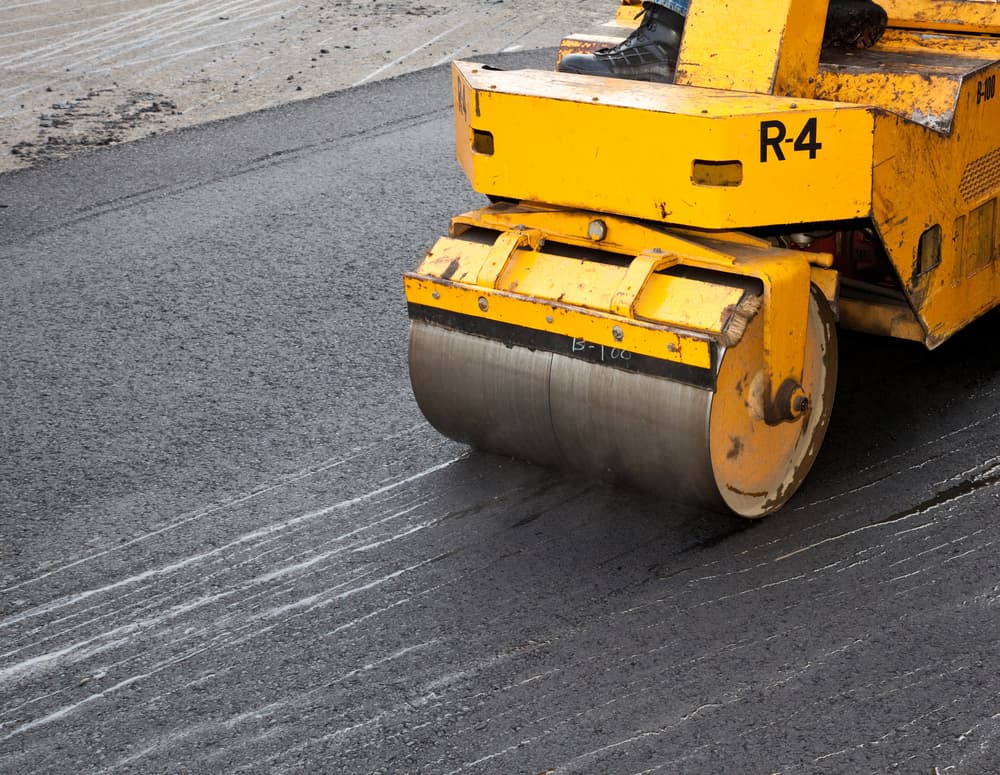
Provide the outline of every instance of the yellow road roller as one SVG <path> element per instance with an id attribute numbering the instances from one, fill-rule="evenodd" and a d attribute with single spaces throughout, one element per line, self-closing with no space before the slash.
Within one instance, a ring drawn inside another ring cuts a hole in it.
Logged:
<path id="1" fill-rule="evenodd" d="M 833 405 L 837 371 L 837 327 L 937 345 L 1000 302 L 998 231 L 1000 183 L 1000 5 L 992 0 L 879 0 L 890 20 L 881 41 L 864 51 L 821 48 L 827 0 L 692 0 L 673 84 L 647 83 L 551 71 L 501 70 L 471 62 L 453 63 L 456 155 L 474 189 L 489 198 L 487 207 L 459 215 L 404 282 L 410 320 L 409 364 L 413 391 L 424 416 L 443 434 L 483 449 L 635 486 L 677 499 L 755 519 L 779 509 L 802 483 L 821 445 Z M 614 44 L 620 36 L 577 36 L 564 40 L 559 56 Z M 638 9 L 628 0 L 616 17 L 628 22 Z"/>

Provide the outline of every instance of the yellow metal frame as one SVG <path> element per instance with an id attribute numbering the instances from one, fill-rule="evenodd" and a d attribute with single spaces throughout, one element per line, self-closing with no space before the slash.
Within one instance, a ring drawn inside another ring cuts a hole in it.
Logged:
<path id="1" fill-rule="evenodd" d="M 845 300 L 845 325 L 922 341 L 932 348 L 999 302 L 1000 284 L 1000 98 L 995 97 L 1000 71 L 1000 4 L 978 0 L 885 0 L 890 26 L 879 45 L 861 52 L 818 51 L 826 3 L 809 0 L 762 0 L 740 11 L 739 37 L 723 34 L 716 0 L 693 0 L 682 46 L 678 83 L 672 86 L 528 71 L 497 73 L 459 62 L 454 71 L 457 154 L 475 188 L 485 193 L 608 212 L 688 228 L 727 230 L 860 219 L 870 221 L 884 245 L 907 307 L 855 298 Z M 933 229 L 940 229 L 939 256 L 921 257 L 921 238 Z M 764 126 L 783 134 L 761 163 Z M 618 11 L 619 24 L 634 24 L 638 4 L 625 1 Z M 576 39 L 577 51 L 607 44 L 608 38 Z M 699 162 L 723 171 L 717 178 L 693 173 Z M 469 138 L 489 134 L 489 147 L 478 146 Z M 635 139 L 650 149 L 638 159 Z M 645 138 L 669 138 L 660 149 Z M 638 170 L 620 186 L 624 170 Z M 802 137 L 803 151 L 795 152 L 795 139 Z M 785 158 L 776 164 L 778 147 Z"/>
<path id="2" fill-rule="evenodd" d="M 766 387 L 765 418 L 774 423 L 796 418 L 806 407 L 800 389 L 805 326 L 812 283 L 836 298 L 835 276 L 824 267 L 832 257 L 815 253 L 816 267 L 803 260 L 800 252 L 776 249 L 768 243 L 740 233 L 703 235 L 665 231 L 613 216 L 532 205 L 517 208 L 500 204 L 460 216 L 453 221 L 452 237 L 441 238 L 416 270 L 404 278 L 409 303 L 586 341 L 702 369 L 712 368 L 710 342 L 723 346 L 731 342 L 727 328 L 748 286 L 763 298 L 763 365 Z M 544 252 L 546 240 L 571 246 L 599 248 L 624 260 L 612 263 L 574 259 Z M 750 286 L 664 274 L 673 267 L 699 269 L 748 280 Z M 473 227 L 492 230 L 496 236 L 492 245 L 465 240 L 461 236 Z M 545 221 L 545 235 L 531 224 Z"/>
<path id="3" fill-rule="evenodd" d="M 819 288 L 848 325 L 935 345 L 1000 301 L 1000 105 L 994 89 L 1000 77 L 1000 12 L 996 3 L 937 0 L 884 0 L 891 24 L 880 44 L 867 51 L 819 51 L 828 0 L 756 0 L 735 10 L 716 0 L 692 0 L 674 85 L 663 85 L 539 71 L 499 71 L 463 61 L 453 64 L 456 155 L 476 191 L 522 204 L 501 204 L 459 216 L 416 271 L 405 276 L 407 299 L 416 308 L 592 343 L 695 369 L 712 369 L 719 349 L 733 344 L 738 313 L 750 296 L 760 296 L 767 422 L 793 421 L 808 403 L 801 391 L 805 329 L 811 284 Z M 867 224 L 878 233 L 901 287 L 897 297 L 843 296 L 829 255 L 784 250 L 744 233 L 749 229 L 802 227 L 827 223 Z M 568 39 L 562 52 L 592 50 L 614 38 Z M 633 24 L 637 3 L 627 0 L 619 10 L 619 24 Z M 598 261 L 571 256 L 583 248 L 599 251 Z"/>

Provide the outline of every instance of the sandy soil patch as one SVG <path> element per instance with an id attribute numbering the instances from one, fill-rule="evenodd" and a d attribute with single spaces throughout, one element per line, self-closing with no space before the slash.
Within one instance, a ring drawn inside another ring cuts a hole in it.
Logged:
<path id="1" fill-rule="evenodd" d="M 555 4 L 534 0 L 314 0 L 12 0 L 0 7 L 0 171 L 16 169 L 90 148 L 130 140 L 164 130 L 205 122 L 317 95 L 449 61 L 502 51 L 556 46 L 564 33 L 597 29 L 615 12 L 614 0 L 584 0 L 571 4 Z"/>

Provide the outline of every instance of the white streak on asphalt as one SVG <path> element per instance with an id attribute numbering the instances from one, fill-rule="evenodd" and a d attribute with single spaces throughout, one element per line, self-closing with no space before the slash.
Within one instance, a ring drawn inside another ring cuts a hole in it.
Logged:
<path id="1" fill-rule="evenodd" d="M 245 722 L 257 722 L 271 713 L 287 710 L 291 704 L 285 701 L 267 703 L 262 706 L 238 713 L 230 718 L 217 721 L 203 722 L 182 730 L 176 730 L 138 751 L 115 763 L 109 771 L 115 770 L 128 765 L 179 742 L 206 733 L 216 733 L 221 730 L 230 732 Z M 365 664 L 334 679 L 330 685 L 335 685 L 359 674 L 370 672 L 413 653 L 425 650 L 437 644 L 440 640 L 435 638 L 430 640 L 404 647 L 384 657 Z"/>
<path id="2" fill-rule="evenodd" d="M 83 641 L 77 642 L 52 652 L 35 656 L 0 669 L 0 684 L 37 670 L 46 668 L 71 654 L 80 659 L 89 657 L 110 649 L 127 642 L 129 638 L 121 638 L 115 637 L 122 634 L 130 634 L 140 629 L 140 623 L 120 626 L 109 631 Z"/>
<path id="3" fill-rule="evenodd" d="M 499 751 L 487 755 L 473 761 L 464 764 L 456 769 L 450 771 L 445 775 L 455 775 L 463 771 L 467 768 L 471 768 L 490 761 L 520 748 L 533 742 L 534 738 L 520 740 L 520 741 Z"/>
<path id="4" fill-rule="evenodd" d="M 313 555 L 307 560 L 277 568 L 255 579 L 255 583 L 266 583 L 290 575 L 296 574 L 306 569 L 314 567 L 322 562 L 342 553 L 348 551 L 349 547 L 339 547 Z M 329 543 L 338 543 L 378 526 L 397 519 L 410 513 L 426 505 L 427 501 L 421 501 L 405 509 L 396 512 L 384 518 L 339 535 Z M 386 542 L 396 539 L 415 531 L 407 529 L 385 540 Z M 350 549 L 350 551 L 360 551 L 360 549 Z M 434 522 L 423 523 L 428 526 Z"/>
<path id="5" fill-rule="evenodd" d="M 341 466 L 368 453 L 372 447 L 412 434 L 415 430 L 425 427 L 421 425 L 413 425 L 401 432 L 384 437 L 378 441 L 355 450 L 353 454 L 340 458 L 330 458 L 316 466 L 305 468 L 275 483 L 257 488 L 248 493 L 242 494 L 186 515 L 163 527 L 99 552 L 88 555 L 7 587 L 0 589 L 0 593 L 9 593 L 30 584 L 36 583 L 57 574 L 107 555 L 120 552 L 135 545 L 204 518 L 220 511 L 234 507 L 292 485 L 305 479 Z"/>
<path id="6" fill-rule="evenodd" d="M 976 490 L 957 492 L 950 497 L 931 503 L 923 508 L 916 509 L 892 520 L 877 522 L 859 527 L 849 531 L 828 537 L 797 549 L 783 554 L 775 558 L 775 562 L 783 561 L 824 545 L 835 542 L 872 530 L 893 526 L 900 522 L 925 515 L 946 506 L 950 506 L 963 499 L 977 493 Z M 986 479 L 997 472 L 998 468 L 992 468 L 976 477 L 973 481 Z M 999 486 L 1000 482 L 996 482 L 994 486 Z"/>
<path id="7" fill-rule="evenodd" d="M 130 635 L 150 629 L 217 602 L 246 592 L 251 589 L 313 567 L 320 562 L 343 552 L 346 547 L 319 554 L 311 560 L 283 567 L 248 580 L 228 589 L 199 597 L 171 607 L 160 613 L 63 647 L 57 650 L 23 660 L 0 670 L 0 682 L 10 681 L 63 661 L 72 655 L 74 663 L 127 642 L 129 638 L 117 637 L 123 634 Z M 342 591 L 336 591 L 344 586 L 358 582 L 368 574 L 361 574 L 329 589 L 267 610 L 250 617 L 248 621 L 279 618 L 293 610 L 318 608 L 379 586 L 426 564 L 431 561 L 423 561 Z M 414 533 L 417 529 L 406 529 L 379 544 L 395 540 Z M 380 522 L 412 512 L 418 505 L 413 505 Z M 22 648 L 1 655 L 6 657 L 18 653 Z M 417 527 L 421 529 L 434 523 L 428 522 Z M 347 537 L 359 531 L 351 531 L 342 537 Z M 220 619 L 217 624 L 225 623 Z"/>
<path id="8" fill-rule="evenodd" d="M 821 504 L 832 502 L 847 496 L 859 493 L 884 484 L 887 479 L 894 478 L 907 473 L 920 470 L 930 464 L 937 462 L 941 455 L 929 455 L 916 452 L 926 447 L 937 445 L 952 437 L 966 434 L 970 431 L 980 427 L 989 427 L 1000 418 L 1000 410 L 984 418 L 894 455 L 881 459 L 879 463 L 859 470 L 859 475 L 878 468 L 891 472 L 868 483 L 822 498 L 803 503 L 792 508 L 792 512 L 809 511 Z M 891 464 L 895 459 L 918 457 L 919 462 L 900 468 Z M 1000 462 L 1000 458 L 993 458 L 971 470 L 980 470 L 983 466 Z M 951 478 L 950 481 L 959 481 L 961 474 Z"/>
<path id="9" fill-rule="evenodd" d="M 366 552 L 409 536 L 415 533 L 425 529 L 437 523 L 436 519 L 418 524 L 390 537 L 352 549 L 352 553 Z"/>
<path id="10" fill-rule="evenodd" d="M 352 84 L 352 88 L 361 85 L 375 78 L 385 71 L 401 63 L 414 54 L 436 42 L 440 39 L 460 29 L 465 23 L 463 22 L 452 27 L 424 42 L 405 54 L 390 62 L 376 69 L 368 75 Z"/>
<path id="11" fill-rule="evenodd" d="M 131 676 L 99 692 L 90 695 L 81 700 L 62 707 L 46 715 L 25 723 L 19 726 L 4 736 L 0 738 L 0 743 L 38 727 L 57 721 L 70 715 L 82 707 L 159 673 L 168 668 L 172 667 L 208 650 L 208 647 L 194 648 L 175 657 L 169 658 L 155 665 L 151 670 Z"/>
<path id="12" fill-rule="evenodd" d="M 393 579 L 429 564 L 433 559 L 420 562 L 392 572 L 370 582 L 337 594 L 331 602 L 335 601 L 339 601 L 382 585 L 386 582 Z"/>
<path id="13" fill-rule="evenodd" d="M 33 0 L 28 2 L 4 6 L 3 11 L 7 11 L 40 5 L 46 5 L 53 1 L 51 0 Z"/>
<path id="14" fill-rule="evenodd" d="M 246 616 L 246 610 L 213 619 L 213 627 L 219 633 L 206 639 L 207 629 L 186 627 L 173 638 L 167 629 L 153 633 L 154 627 L 242 591 L 293 572 L 310 569 L 315 562 L 296 563 L 281 570 L 260 575 L 229 588 L 180 603 L 163 612 L 113 629 L 46 654 L 32 657 L 5 668 L 0 674 L 0 679 L 7 681 L 44 668 L 50 668 L 71 658 L 77 661 L 125 644 L 133 636 L 147 632 L 157 635 L 166 646 L 177 646 L 195 640 L 182 654 L 122 680 L 103 690 L 62 706 L 36 719 L 22 723 L 0 739 L 6 740 L 41 726 L 55 722 L 94 702 L 159 672 L 166 667 L 210 650 L 219 645 L 231 645 L 239 640 L 231 637 L 242 629 L 250 628 L 253 622 L 282 616 L 290 610 L 335 603 L 376 588 L 435 561 L 436 556 L 363 581 L 368 572 L 358 574 L 316 595 L 311 595 L 287 605 L 275 607 Z M 374 498 L 450 465 L 452 460 L 374 489 L 366 493 L 281 524 L 286 525 L 336 508 Z M 362 668 L 367 670 L 433 644 L 436 639 L 404 647 L 384 658 L 372 661 Z M 121 661 L 102 668 L 97 675 L 102 676 L 137 659 L 133 653 Z M 393 535 L 393 541 L 413 533 L 413 529 L 404 529 Z M 418 508 L 418 504 L 396 512 L 392 517 L 408 514 Z M 101 589 L 113 589 L 121 583 L 148 578 L 148 573 Z M 243 622 L 235 631 L 229 624 Z M 256 629 L 257 636 L 270 628 Z M 236 540 L 226 546 L 242 543 Z M 175 563 L 165 567 L 172 568 L 179 564 Z M 102 590 L 90 590 L 94 595 Z M 75 599 L 86 599 L 86 594 Z M 350 531 L 346 536 L 360 531 Z"/>
<path id="15" fill-rule="evenodd" d="M 187 6 L 198 8 L 198 0 L 187 0 L 187 2 L 164 4 L 151 9 L 139 9 L 128 14 L 100 17 L 96 20 L 109 19 L 107 23 L 92 26 L 64 36 L 43 46 L 8 57 L 0 57 L 0 66 L 15 67 L 36 67 L 44 65 L 56 58 L 62 65 L 65 56 L 82 47 L 89 47 L 92 51 L 97 44 L 101 57 L 108 53 L 114 56 L 115 50 L 104 48 L 108 42 L 118 39 L 129 41 L 134 40 L 136 28 L 151 26 L 155 34 L 163 34 L 179 25 L 184 25 L 199 17 L 188 10 Z M 228 6 L 217 4 L 208 9 L 208 16 L 224 12 Z M 64 26 L 76 26 L 80 23 L 68 22 Z M 148 45 L 151 39 L 147 36 L 143 41 Z M 34 32 L 55 28 L 50 26 Z M 171 22 L 171 16 L 180 20 Z"/>
<path id="16" fill-rule="evenodd" d="M 387 606 L 381 607 L 373 611 L 344 623 L 322 635 L 323 639 L 341 632 L 355 627 L 373 618 L 376 618 L 394 609 L 410 602 L 413 597 L 406 597 Z"/>
<path id="17" fill-rule="evenodd" d="M 158 46 L 168 52 L 154 59 L 165 57 L 178 58 L 202 50 L 239 44 L 240 39 L 217 42 L 201 47 L 186 46 L 180 49 L 176 46 L 191 43 L 193 39 L 206 35 L 217 38 L 220 30 L 228 28 L 231 24 L 229 20 L 218 22 L 212 20 L 214 14 L 229 11 L 223 10 L 206 14 L 200 18 L 185 18 L 179 22 L 161 26 L 145 37 L 129 37 L 123 42 L 116 45 L 105 45 L 97 52 L 91 52 L 70 63 L 71 69 L 84 69 L 99 61 L 121 61 L 122 65 L 139 63 L 143 60 L 127 60 L 126 56 L 132 54 L 147 54 L 151 46 Z M 280 12 L 256 17 L 257 23 L 253 25 L 243 24 L 238 28 L 241 35 L 254 28 L 263 26 L 280 17 Z M 242 16 L 244 21 L 255 16 Z"/>
<path id="18" fill-rule="evenodd" d="M 891 465 L 893 461 L 902 458 L 918 458 L 921 462 L 901 470 L 911 470 L 921 468 L 934 458 L 916 452 L 926 447 L 938 445 L 953 437 L 964 435 L 975 429 L 982 427 L 992 427 L 1000 418 L 1000 409 L 986 416 L 966 425 L 902 451 L 894 455 L 880 459 L 878 463 L 859 469 L 859 473 L 864 473 L 877 467 L 896 470 L 896 466 Z"/>
<path id="19" fill-rule="evenodd" d="M 104 586 L 67 596 L 20 613 L 0 621 L 0 629 L 9 627 L 26 619 L 42 616 L 52 612 L 78 603 L 95 596 L 170 574 L 226 552 L 233 548 L 288 529 L 299 524 L 327 516 L 333 512 L 354 506 L 386 494 L 447 468 L 465 457 L 463 454 L 404 478 L 395 481 L 360 495 L 276 524 L 271 524 L 241 536 L 209 551 L 187 557 L 157 568 L 152 568 L 136 575 L 125 578 Z"/>
<path id="20" fill-rule="evenodd" d="M 403 648 L 380 659 L 367 663 L 336 678 L 332 681 L 330 685 L 334 685 L 342 682 L 358 674 L 371 671 L 386 664 L 390 663 L 412 653 L 426 649 L 439 643 L 440 638 L 433 638 L 433 639 L 409 646 Z"/>
<path id="21" fill-rule="evenodd" d="M 36 728 L 62 719 L 82 707 L 148 677 L 159 671 L 152 671 L 149 673 L 136 675 L 122 681 L 107 689 L 87 697 L 75 703 L 60 708 L 42 717 L 35 719 L 16 728 L 4 736 L 0 738 L 0 743 Z"/>

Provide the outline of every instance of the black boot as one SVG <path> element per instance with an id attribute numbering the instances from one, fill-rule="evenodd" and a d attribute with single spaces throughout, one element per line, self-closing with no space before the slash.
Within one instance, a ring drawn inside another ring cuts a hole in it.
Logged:
<path id="1" fill-rule="evenodd" d="M 875 44 L 882 36 L 887 24 L 887 14 L 880 6 L 870 0 L 830 0 L 822 46 L 826 48 L 854 49 L 867 48 Z"/>
<path id="2" fill-rule="evenodd" d="M 644 15 L 641 24 L 624 41 L 612 48 L 601 49 L 591 54 L 571 54 L 564 57 L 556 69 L 563 72 L 669 83 L 673 81 L 684 23 L 684 17 L 664 7 L 651 3 L 644 3 Z"/>

